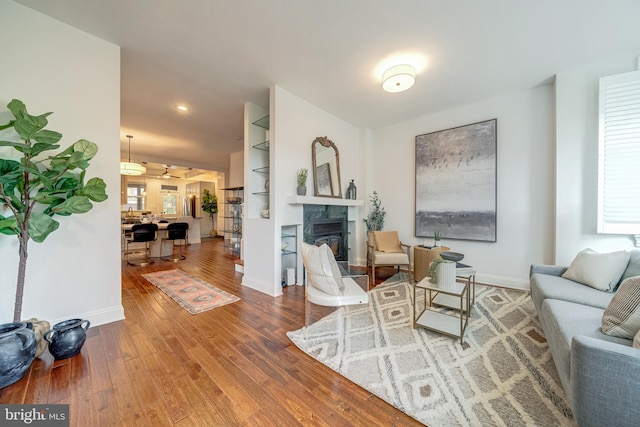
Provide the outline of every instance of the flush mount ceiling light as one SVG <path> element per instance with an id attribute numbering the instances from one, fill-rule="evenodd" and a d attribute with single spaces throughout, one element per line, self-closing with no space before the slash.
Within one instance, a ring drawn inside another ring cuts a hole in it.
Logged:
<path id="1" fill-rule="evenodd" d="M 179 104 L 181 105 L 177 105 L 176 108 L 181 111 L 185 111 L 183 112 L 189 111 L 189 108 L 185 105 Z"/>
<path id="2" fill-rule="evenodd" d="M 120 162 L 120 171 L 121 175 L 139 176 L 146 172 L 146 168 L 140 164 L 131 162 L 130 153 L 130 146 L 132 135 L 125 135 L 129 140 L 129 155 L 128 162 Z"/>
<path id="3" fill-rule="evenodd" d="M 382 86 L 384 91 L 393 93 L 405 91 L 414 85 L 415 81 L 415 70 L 413 66 L 406 64 L 400 64 L 387 69 L 384 73 L 382 79 Z"/>

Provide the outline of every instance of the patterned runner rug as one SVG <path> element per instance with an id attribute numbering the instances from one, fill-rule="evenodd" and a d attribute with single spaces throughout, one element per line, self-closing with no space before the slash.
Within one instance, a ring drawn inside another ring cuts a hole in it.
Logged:
<path id="1" fill-rule="evenodd" d="M 147 280 L 167 294 L 191 314 L 196 314 L 240 300 L 240 298 L 217 288 L 200 279 L 190 275 L 182 270 L 176 269 L 171 270 L 167 270 L 141 275 Z"/>
<path id="2" fill-rule="evenodd" d="M 421 422 L 429 426 L 576 426 L 528 292 L 477 285 L 476 299 L 462 345 L 458 339 L 412 326 L 412 287 L 396 275 L 372 291 L 369 305 L 343 307 L 305 329 L 286 333 L 288 337 L 302 350 L 337 372 Z M 423 301 L 420 291 L 416 300 Z"/>

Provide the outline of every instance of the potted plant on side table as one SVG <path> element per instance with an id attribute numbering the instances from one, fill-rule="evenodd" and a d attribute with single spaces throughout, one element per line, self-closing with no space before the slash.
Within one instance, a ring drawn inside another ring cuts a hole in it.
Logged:
<path id="1" fill-rule="evenodd" d="M 19 260 L 14 309 L 13 323 L 0 326 L 0 388 L 20 379 L 33 360 L 36 349 L 36 340 L 28 322 L 20 322 L 22 309 L 29 240 L 40 243 L 59 227 L 59 222 L 54 219 L 55 215 L 66 216 L 88 212 L 93 206 L 92 202 L 101 202 L 107 199 L 105 182 L 100 178 L 92 178 L 85 182 L 85 175 L 91 159 L 97 154 L 98 146 L 92 142 L 82 139 L 57 154 L 43 154 L 59 148 L 60 133 L 46 129 L 50 112 L 37 116 L 29 115 L 23 101 L 14 99 L 6 106 L 15 118 L 4 124 L 0 124 L 0 146 L 14 148 L 17 153 L 9 158 L 0 158 L 0 234 L 15 235 L 19 242 Z M 20 359 L 18 368 L 6 364 L 16 358 Z M 25 326 L 30 333 L 24 334 Z"/>

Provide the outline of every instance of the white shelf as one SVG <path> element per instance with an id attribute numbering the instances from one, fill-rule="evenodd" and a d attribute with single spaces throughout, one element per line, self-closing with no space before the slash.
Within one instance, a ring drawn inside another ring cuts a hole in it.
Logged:
<path id="1" fill-rule="evenodd" d="M 466 321 L 463 317 L 463 327 L 461 331 L 460 317 L 457 317 L 429 310 L 425 310 L 420 316 L 416 322 L 416 325 L 452 336 L 462 338 L 464 331 L 466 328 Z"/>
<path id="2" fill-rule="evenodd" d="M 305 204 L 316 205 L 348 206 L 364 206 L 364 200 L 359 200 L 325 197 L 301 196 L 293 195 L 288 197 L 287 200 L 288 204 L 295 205 Z"/>

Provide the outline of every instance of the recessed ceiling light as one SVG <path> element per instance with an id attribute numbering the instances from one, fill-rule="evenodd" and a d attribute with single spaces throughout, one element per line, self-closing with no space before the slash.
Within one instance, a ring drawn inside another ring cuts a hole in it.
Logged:
<path id="1" fill-rule="evenodd" d="M 181 111 L 189 111 L 189 109 L 186 105 L 180 104 L 176 106 L 177 109 Z"/>

